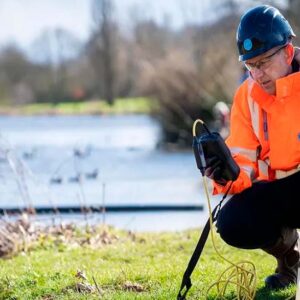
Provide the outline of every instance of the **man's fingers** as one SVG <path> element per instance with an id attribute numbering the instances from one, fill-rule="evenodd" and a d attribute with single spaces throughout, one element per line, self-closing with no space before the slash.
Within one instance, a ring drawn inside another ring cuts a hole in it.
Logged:
<path id="1" fill-rule="evenodd" d="M 214 167 L 215 164 L 221 161 L 216 157 L 212 157 L 207 159 L 206 158 L 206 163 L 207 167 Z"/>
<path id="2" fill-rule="evenodd" d="M 213 172 L 213 168 L 209 167 L 205 169 L 204 175 L 207 177 L 212 179 L 211 176 Z"/>
<path id="3" fill-rule="evenodd" d="M 209 166 L 205 169 L 205 173 L 204 173 L 206 177 L 213 179 L 214 179 L 215 173 L 217 170 L 217 176 L 220 172 L 221 173 L 222 170 L 220 166 L 221 165 L 221 161 L 217 160 L 215 160 L 213 164 L 214 165 Z"/>
<path id="4" fill-rule="evenodd" d="M 221 179 L 221 177 L 222 169 L 218 166 L 213 170 L 212 174 L 211 174 L 214 179 L 217 180 Z"/>
<path id="5" fill-rule="evenodd" d="M 211 175 L 211 176 L 214 180 L 217 183 L 224 186 L 224 184 L 225 186 L 227 182 L 226 180 L 222 178 L 222 169 L 219 167 L 217 167 L 213 172 Z"/>
<path id="6" fill-rule="evenodd" d="M 227 181 L 226 180 L 222 178 L 223 167 L 222 166 L 222 161 L 217 157 L 212 157 L 206 160 L 206 162 L 207 166 L 204 173 L 205 176 L 213 180 L 217 183 L 221 185 L 226 185 Z"/>

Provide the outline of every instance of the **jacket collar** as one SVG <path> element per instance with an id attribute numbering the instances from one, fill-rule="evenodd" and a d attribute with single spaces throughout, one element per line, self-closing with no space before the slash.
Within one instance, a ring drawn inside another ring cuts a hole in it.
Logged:
<path id="1" fill-rule="evenodd" d="M 294 91 L 293 89 L 298 86 L 300 86 L 300 76 L 299 67 L 298 63 L 294 60 L 292 64 L 293 72 L 287 76 L 281 78 L 276 81 L 276 87 L 277 95 L 275 96 L 267 94 L 252 78 L 247 79 L 249 81 L 248 85 L 251 89 L 250 94 L 254 101 L 258 103 L 266 111 L 270 110 L 272 104 L 277 101 L 284 102 L 287 97 L 291 96 Z"/>

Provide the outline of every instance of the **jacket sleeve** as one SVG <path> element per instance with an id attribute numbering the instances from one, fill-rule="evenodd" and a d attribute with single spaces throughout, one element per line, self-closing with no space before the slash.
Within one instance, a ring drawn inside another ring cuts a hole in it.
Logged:
<path id="1" fill-rule="evenodd" d="M 238 193 L 251 186 L 254 179 L 258 177 L 258 173 L 257 156 L 260 143 L 254 132 L 252 125 L 251 115 L 248 102 L 248 80 L 246 80 L 239 88 L 235 94 L 231 111 L 230 122 L 230 134 L 226 141 L 227 144 L 231 152 L 233 157 L 241 169 L 240 174 L 236 181 L 233 182 L 229 193 L 232 194 Z M 213 194 L 225 193 L 229 187 L 230 183 L 229 181 L 224 187 L 214 182 L 214 187 Z"/>

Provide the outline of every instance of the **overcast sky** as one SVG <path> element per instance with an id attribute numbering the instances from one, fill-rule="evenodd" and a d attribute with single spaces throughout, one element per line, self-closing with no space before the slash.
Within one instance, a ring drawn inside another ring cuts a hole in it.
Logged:
<path id="1" fill-rule="evenodd" d="M 60 27 L 69 30 L 77 37 L 82 40 L 87 39 L 92 28 L 91 9 L 91 0 L 0 0 L 0 47 L 10 42 L 14 42 L 18 44 L 23 48 L 29 48 L 33 41 L 40 35 L 43 30 Z M 212 3 L 217 1 L 203 0 L 114 0 L 117 16 L 123 28 L 130 27 L 134 10 L 136 17 L 145 18 L 153 18 L 160 22 L 167 18 L 168 22 L 174 27 L 179 27 L 186 22 L 202 22 L 213 14 L 210 8 Z M 247 1 L 245 0 L 240 0 L 239 3 Z M 277 0 L 281 2 L 285 0 Z"/>
<path id="2" fill-rule="evenodd" d="M 45 29 L 48 28 L 62 27 L 70 30 L 75 33 L 78 37 L 83 39 L 87 37 L 90 25 L 90 0 L 0 0 L 0 46 L 5 43 L 14 41 L 26 47 Z"/>
<path id="3" fill-rule="evenodd" d="M 91 11 L 91 0 L 0 0 L 0 47 L 9 42 L 15 42 L 26 48 L 37 38 L 44 29 L 61 27 L 71 31 L 74 35 L 83 40 L 87 38 L 92 28 Z M 187 20 L 201 21 L 206 14 L 205 11 L 208 6 L 209 0 L 134 0 L 114 0 L 115 5 L 118 18 L 123 28 L 130 25 L 133 11 L 137 18 L 153 18 L 161 22 L 164 20 L 166 15 L 168 15 L 168 20 L 174 27 L 178 27 Z"/>

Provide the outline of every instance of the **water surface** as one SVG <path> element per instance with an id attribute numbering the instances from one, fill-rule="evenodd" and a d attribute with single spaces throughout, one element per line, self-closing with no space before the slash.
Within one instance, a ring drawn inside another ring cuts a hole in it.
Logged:
<path id="1" fill-rule="evenodd" d="M 135 116 L 55 116 L 29 117 L 0 117 L 0 130 L 1 136 L 0 171 L 1 207 L 22 207 L 30 204 L 34 206 L 85 205 L 154 204 L 205 204 L 201 182 L 200 174 L 196 167 L 192 151 L 174 152 L 166 152 L 158 148 L 161 137 L 159 124 L 148 116 L 143 115 Z M 203 224 L 206 214 L 196 212 L 166 213 L 130 213 L 107 214 L 107 222 L 113 225 L 136 230 L 176 230 L 199 226 Z M 10 157 L 10 164 L 3 161 L 3 157 Z"/>

